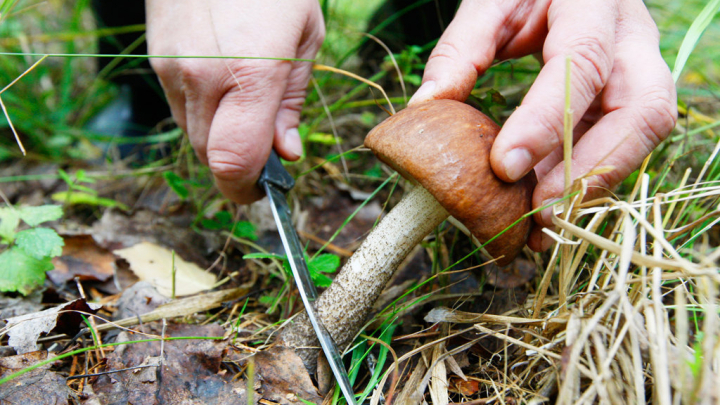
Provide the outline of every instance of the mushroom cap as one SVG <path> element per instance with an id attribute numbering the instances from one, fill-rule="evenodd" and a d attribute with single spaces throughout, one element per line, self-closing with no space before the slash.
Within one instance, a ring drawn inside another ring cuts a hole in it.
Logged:
<path id="1" fill-rule="evenodd" d="M 480 242 L 486 242 L 531 210 L 532 191 L 537 181 L 534 170 L 516 183 L 507 183 L 496 177 L 490 166 L 490 150 L 500 127 L 484 114 L 469 105 L 453 100 L 433 100 L 411 106 L 393 115 L 377 126 L 369 133 L 364 142 L 382 161 L 392 167 L 407 179 L 418 183 L 430 192 L 449 213 L 464 224 Z M 505 265 L 512 261 L 525 245 L 531 228 L 532 219 L 528 217 L 486 246 L 486 251 L 498 259 L 498 264 Z"/>

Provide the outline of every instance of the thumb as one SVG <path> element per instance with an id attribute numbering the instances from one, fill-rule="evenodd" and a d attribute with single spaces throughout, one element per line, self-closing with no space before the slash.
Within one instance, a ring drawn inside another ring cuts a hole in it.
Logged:
<path id="1" fill-rule="evenodd" d="M 409 104 L 436 99 L 451 99 L 463 101 L 469 96 L 476 82 L 478 75 L 483 73 L 493 62 L 499 43 L 504 42 L 505 30 L 503 26 L 510 7 L 500 6 L 490 1 L 463 1 L 460 6 L 453 20 L 441 37 L 431 54 L 425 68 L 422 85 L 411 99 Z"/>
<path id="2" fill-rule="evenodd" d="M 290 72 L 290 66 L 287 62 L 263 61 L 243 61 L 235 68 L 246 73 L 235 75 L 239 84 L 225 94 L 220 101 L 211 123 L 207 143 L 207 160 L 218 187 L 223 194 L 232 200 L 241 203 L 249 203 L 262 197 L 263 194 L 255 184 L 272 148 L 275 121 Z"/>

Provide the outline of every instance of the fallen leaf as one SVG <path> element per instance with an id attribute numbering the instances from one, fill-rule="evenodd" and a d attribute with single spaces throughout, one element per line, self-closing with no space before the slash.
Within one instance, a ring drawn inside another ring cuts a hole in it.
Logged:
<path id="1" fill-rule="evenodd" d="M 478 381 L 472 380 L 465 381 L 461 379 L 453 379 L 454 386 L 455 390 L 465 396 L 471 396 L 476 394 L 479 389 L 479 385 Z"/>
<path id="2" fill-rule="evenodd" d="M 452 355 L 445 358 L 445 362 L 448 369 L 453 373 L 459 377 L 464 380 L 467 380 L 467 378 L 463 372 L 460 366 L 457 362 L 454 356 L 453 357 Z"/>
<path id="3" fill-rule="evenodd" d="M 133 317 L 137 317 L 148 313 L 154 310 L 158 307 L 170 301 L 169 298 L 161 294 L 149 283 L 145 281 L 139 281 L 124 291 L 122 293 L 116 304 L 117 310 L 113 315 L 113 320 L 118 320 Z"/>
<path id="4" fill-rule="evenodd" d="M 165 248 L 149 242 L 141 242 L 131 247 L 114 251 L 115 254 L 125 259 L 130 265 L 131 270 L 141 279 L 150 283 L 157 288 L 160 293 L 168 297 L 172 295 L 172 252 Z M 193 263 L 183 260 L 179 254 L 175 254 L 175 296 L 182 296 L 195 294 L 213 288 L 216 282 L 216 277 Z"/>
<path id="5" fill-rule="evenodd" d="M 319 351 L 317 359 L 317 365 L 316 378 L 318 385 L 318 391 L 323 397 L 327 395 L 330 390 L 335 388 L 335 379 L 327 359 L 322 351 Z"/>
<path id="6" fill-rule="evenodd" d="M 101 281 L 106 281 L 113 276 L 115 257 L 111 252 L 98 246 L 90 235 L 79 235 L 64 238 L 64 245 L 61 256 L 53 258 L 52 262 L 55 267 L 55 269 L 47 273 L 48 278 L 57 285 L 61 285 L 73 279 L 77 276 L 82 280 Z"/>
<path id="7" fill-rule="evenodd" d="M 82 326 L 83 321 L 81 315 L 76 311 L 95 314 L 102 305 L 88 303 L 83 299 L 78 299 L 46 310 L 6 319 L 9 338 L 8 344 L 16 350 L 19 355 L 37 350 L 36 343 L 41 334 L 46 334 L 54 330 L 58 333 L 64 333 L 71 336 L 77 333 Z"/>
<path id="8" fill-rule="evenodd" d="M 255 355 L 255 363 L 256 371 L 262 378 L 264 391 L 263 395 L 265 399 L 285 405 L 292 404 L 303 405 L 305 400 L 319 405 L 322 401 L 302 361 L 293 349 L 278 345 Z"/>
<path id="9" fill-rule="evenodd" d="M 114 403 L 149 404 L 165 403 L 169 404 L 248 405 L 245 381 L 232 381 L 232 374 L 220 372 L 223 351 L 228 347 L 228 341 L 194 339 L 157 342 L 131 343 L 134 340 L 143 338 L 123 332 L 118 335 L 118 342 L 128 342 L 128 344 L 119 346 L 107 357 L 106 372 L 139 366 L 148 366 L 144 368 L 105 374 L 92 381 L 92 389 L 88 402 L 92 400 L 102 404 Z M 209 337 L 222 336 L 225 330 L 217 324 L 201 325 L 170 324 L 165 331 L 166 336 L 204 336 Z M 145 325 L 149 332 L 159 334 L 162 330 L 162 326 L 158 321 Z M 263 396 L 255 393 L 254 404 Z M 162 353 L 162 364 L 157 360 Z"/>
<path id="10" fill-rule="evenodd" d="M 0 391 L 0 404 L 52 404 L 59 405 L 68 404 L 68 395 L 70 391 L 65 383 L 65 379 L 56 373 L 48 370 L 53 363 L 49 363 L 20 376 L 3 385 Z M 33 365 L 48 358 L 48 353 L 44 351 L 35 351 L 30 353 L 0 358 L 0 378 L 4 377 Z"/>

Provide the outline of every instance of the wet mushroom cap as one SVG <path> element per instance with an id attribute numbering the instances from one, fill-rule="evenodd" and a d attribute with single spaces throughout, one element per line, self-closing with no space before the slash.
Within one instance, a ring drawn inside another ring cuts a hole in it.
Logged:
<path id="1" fill-rule="evenodd" d="M 467 227 L 480 242 L 486 242 L 531 210 L 531 196 L 537 180 L 533 171 L 517 182 L 508 184 L 495 176 L 490 166 L 490 150 L 500 127 L 484 114 L 469 105 L 453 100 L 434 100 L 411 106 L 395 114 L 373 129 L 366 138 L 365 145 L 375 153 L 380 160 L 392 167 L 407 179 L 418 183 L 432 194 L 448 212 Z M 505 265 L 512 261 L 526 243 L 531 227 L 532 219 L 528 217 L 485 247 L 489 254 L 499 259 L 498 264 Z"/>

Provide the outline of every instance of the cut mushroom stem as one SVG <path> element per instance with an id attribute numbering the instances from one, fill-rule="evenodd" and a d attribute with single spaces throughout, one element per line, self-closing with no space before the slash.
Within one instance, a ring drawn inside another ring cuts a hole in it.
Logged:
<path id="1" fill-rule="evenodd" d="M 330 286 L 316 301 L 317 314 L 340 348 L 344 349 L 358 332 L 374 303 L 398 266 L 418 243 L 450 215 L 465 225 L 480 242 L 486 242 L 530 210 L 532 190 L 535 183 L 534 172 L 514 184 L 504 183 L 495 176 L 490 168 L 489 157 L 491 145 L 500 129 L 492 120 L 470 106 L 452 100 L 435 100 L 410 107 L 387 119 L 370 132 L 365 143 L 381 160 L 394 168 L 406 178 L 418 184 L 401 201 L 378 225 L 348 261 Z M 282 334 L 280 343 L 294 348 L 311 370 L 316 360 L 317 337 L 305 313 L 300 315 Z M 530 220 L 526 219 L 486 246 L 487 251 L 502 265 L 510 262 L 524 246 L 530 230 Z"/>
<path id="2" fill-rule="evenodd" d="M 419 186 L 412 188 L 369 235 L 362 245 L 350 258 L 328 289 L 321 295 L 316 303 L 317 312 L 319 317 L 341 349 L 350 343 L 361 326 L 374 303 L 399 265 L 418 243 L 450 215 L 425 188 Z M 284 345 L 296 348 L 306 364 L 312 363 L 313 351 L 302 348 L 318 345 L 314 330 L 306 315 L 302 314 L 282 336 Z"/>

